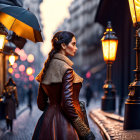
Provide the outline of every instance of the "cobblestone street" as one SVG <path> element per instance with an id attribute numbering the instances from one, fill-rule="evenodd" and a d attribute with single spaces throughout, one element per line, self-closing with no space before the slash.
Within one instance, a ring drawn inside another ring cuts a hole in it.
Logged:
<path id="1" fill-rule="evenodd" d="M 40 116 L 42 112 L 38 110 L 37 106 L 34 105 L 33 110 L 31 115 L 29 109 L 26 110 L 22 113 L 17 118 L 14 122 L 13 127 L 13 133 L 12 133 L 8 130 L 6 130 L 5 122 L 4 121 L 2 122 L 4 127 L 3 129 L 3 133 L 1 137 L 0 136 L 0 140 L 31 140 L 33 133 L 34 129 L 38 119 Z"/>
<path id="2" fill-rule="evenodd" d="M 42 113 L 35 104 L 33 107 L 32 113 L 30 113 L 30 111 L 26 106 L 19 110 L 23 110 L 21 111 L 17 112 L 17 118 L 18 119 L 14 120 L 13 127 L 13 133 L 12 133 L 8 130 L 6 130 L 6 125 L 4 120 L 0 121 L 0 140 L 31 140 L 34 130 L 36 124 L 38 120 Z M 100 131 L 96 124 L 90 119 L 89 114 L 89 113 L 91 109 L 95 109 L 99 107 L 101 102 L 97 101 L 95 103 L 93 99 L 90 103 L 89 107 L 87 108 L 87 112 L 89 124 L 92 132 L 93 132 L 96 138 L 96 140 L 102 140 L 102 135 L 101 137 Z M 84 102 L 84 99 L 80 99 L 83 100 Z"/>

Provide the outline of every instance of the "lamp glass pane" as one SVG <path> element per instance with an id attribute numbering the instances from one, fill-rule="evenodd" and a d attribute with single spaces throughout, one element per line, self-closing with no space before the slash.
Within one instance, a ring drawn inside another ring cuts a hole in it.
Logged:
<path id="1" fill-rule="evenodd" d="M 0 49 L 3 49 L 5 41 L 6 36 L 4 35 L 0 35 Z"/>
<path id="2" fill-rule="evenodd" d="M 104 59 L 104 61 L 115 61 L 116 57 L 117 48 L 118 42 L 118 40 L 103 40 L 102 43 L 102 47 Z"/>
<path id="3" fill-rule="evenodd" d="M 136 22 L 139 22 L 140 22 L 140 0 L 129 0 L 129 5 L 132 19 L 134 25 Z M 136 17 L 137 17 L 137 21 L 136 21 Z"/>
<path id="4" fill-rule="evenodd" d="M 10 55 L 9 58 L 10 65 L 13 65 L 15 61 L 15 56 L 14 55 Z"/>

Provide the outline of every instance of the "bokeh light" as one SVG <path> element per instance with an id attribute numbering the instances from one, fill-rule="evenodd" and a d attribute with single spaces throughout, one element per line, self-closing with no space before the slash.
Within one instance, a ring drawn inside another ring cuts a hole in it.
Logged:
<path id="1" fill-rule="evenodd" d="M 34 61 L 34 56 L 31 54 L 29 54 L 27 58 L 27 60 L 30 64 L 31 63 Z"/>
<path id="2" fill-rule="evenodd" d="M 27 58 L 27 57 L 26 53 L 22 53 L 21 55 L 20 53 L 20 57 L 21 61 L 25 61 Z"/>
<path id="3" fill-rule="evenodd" d="M 89 70 L 86 74 L 86 78 L 90 78 L 91 76 L 91 72 Z"/>
<path id="4" fill-rule="evenodd" d="M 16 73 L 15 76 L 15 78 L 18 78 L 16 79 L 20 78 L 20 74 Z"/>
<path id="5" fill-rule="evenodd" d="M 22 63 L 19 67 L 19 71 L 23 72 L 25 69 L 25 67 Z"/>
<path id="6" fill-rule="evenodd" d="M 29 66 L 26 70 L 27 75 L 32 75 L 33 71 L 34 70 L 30 67 Z"/>
<path id="7" fill-rule="evenodd" d="M 8 71 L 11 75 L 14 71 L 13 68 L 9 68 Z"/>
<path id="8" fill-rule="evenodd" d="M 21 49 L 17 48 L 16 47 L 15 52 L 20 55 L 20 50 Z"/>
<path id="9" fill-rule="evenodd" d="M 14 63 L 12 66 L 14 69 L 17 68 L 17 63 Z"/>
<path id="10" fill-rule="evenodd" d="M 32 75 L 30 76 L 29 77 L 29 81 L 33 81 L 34 80 L 34 76 Z"/>

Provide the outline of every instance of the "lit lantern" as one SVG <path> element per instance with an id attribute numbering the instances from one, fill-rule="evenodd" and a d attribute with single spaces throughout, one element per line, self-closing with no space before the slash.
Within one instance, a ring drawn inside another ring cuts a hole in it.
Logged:
<path id="1" fill-rule="evenodd" d="M 32 75 L 33 71 L 34 70 L 30 67 L 29 66 L 26 70 L 27 75 L 30 75 L 28 76 Z"/>
<path id="2" fill-rule="evenodd" d="M 112 31 L 112 29 L 111 22 L 108 22 L 107 28 L 105 33 L 104 34 L 103 38 L 101 39 L 102 43 L 102 48 L 103 52 L 104 60 L 106 63 L 115 61 L 116 57 L 117 48 L 118 44 L 118 40 L 116 36 L 115 37 L 115 32 Z"/>
<path id="3" fill-rule="evenodd" d="M 5 41 L 6 36 L 4 35 L 0 35 L 0 51 L 2 51 L 4 47 Z"/>
<path id="4" fill-rule="evenodd" d="M 1 23 L 0 25 L 0 51 L 2 51 L 4 47 L 6 37 L 8 33 L 7 32 L 5 29 L 5 28 Z"/>
<path id="5" fill-rule="evenodd" d="M 129 5 L 132 19 L 134 25 L 138 22 L 140 22 L 140 0 L 129 0 Z"/>
<path id="6" fill-rule="evenodd" d="M 16 58 L 15 57 L 13 53 L 9 56 L 9 59 L 10 65 L 13 65 L 15 61 Z"/>
<path id="7" fill-rule="evenodd" d="M 116 54 L 117 50 L 118 40 L 116 36 L 115 37 L 115 32 L 113 32 L 111 24 L 111 22 L 108 22 L 107 29 L 106 27 L 106 32 L 104 34 L 103 38 L 101 39 L 102 43 L 102 47 L 104 59 L 105 63 L 106 61 L 107 67 L 107 77 L 105 81 L 105 84 L 103 86 L 104 92 L 104 96 L 102 96 L 101 110 L 102 109 L 104 111 L 109 111 L 114 112 L 115 110 L 116 99 L 115 101 L 116 91 L 115 86 L 112 82 L 111 77 L 112 64 L 115 60 L 116 58 Z"/>

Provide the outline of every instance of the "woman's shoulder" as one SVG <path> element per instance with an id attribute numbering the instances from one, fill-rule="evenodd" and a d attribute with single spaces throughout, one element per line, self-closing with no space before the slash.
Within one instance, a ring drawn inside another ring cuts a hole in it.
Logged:
<path id="1" fill-rule="evenodd" d="M 48 85 L 52 83 L 61 83 L 62 81 L 62 79 L 65 73 L 68 69 L 72 69 L 72 67 L 70 66 L 65 62 L 61 60 L 57 59 L 53 59 L 50 64 L 48 70 L 47 70 L 43 79 L 41 83 Z"/>

